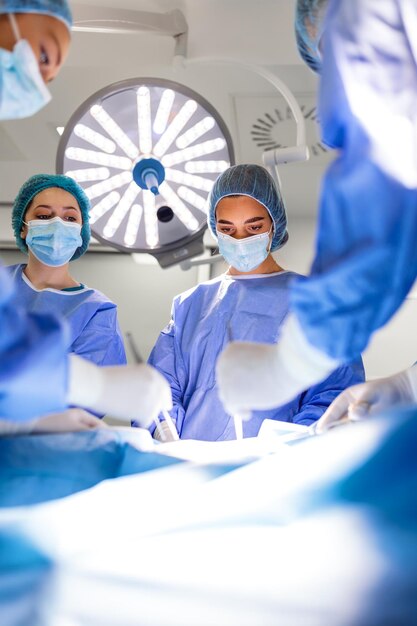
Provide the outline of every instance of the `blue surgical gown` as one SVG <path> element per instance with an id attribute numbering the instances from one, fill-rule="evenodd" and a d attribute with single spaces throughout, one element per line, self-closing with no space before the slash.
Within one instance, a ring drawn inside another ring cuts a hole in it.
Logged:
<path id="1" fill-rule="evenodd" d="M 278 342 L 281 326 L 289 310 L 289 285 L 296 275 L 288 271 L 275 274 L 243 276 L 225 275 L 200 285 L 176 297 L 173 303 L 171 321 L 161 333 L 149 358 L 149 363 L 158 369 L 169 381 L 173 398 L 174 408 L 172 412 L 180 437 L 184 439 L 218 440 L 235 439 L 234 421 L 225 411 L 219 397 L 215 377 L 215 363 L 230 339 L 272 344 Z M 243 424 L 244 437 L 257 436 L 262 421 L 266 418 L 308 425 L 316 421 L 339 393 L 347 387 L 365 380 L 361 359 L 353 363 L 339 368 L 325 381 L 312 387 L 284 406 L 271 411 L 254 411 L 251 419 Z M 254 375 L 253 385 L 258 384 Z"/>
<path id="2" fill-rule="evenodd" d="M 71 332 L 66 349 L 100 366 L 119 365 L 126 363 L 126 356 L 122 337 L 117 318 L 117 309 L 115 304 L 99 291 L 87 287 L 74 291 L 57 290 L 50 288 L 39 290 L 34 287 L 23 272 L 25 265 L 20 264 L 7 268 L 13 280 L 15 288 L 14 303 L 16 307 L 24 307 L 27 311 L 42 315 L 52 311 L 69 322 Z"/>
<path id="3" fill-rule="evenodd" d="M 323 61 L 319 100 L 319 113 L 323 141 L 340 152 L 328 170 L 322 184 L 316 252 L 310 276 L 293 281 L 291 305 L 310 343 L 337 360 L 347 362 L 357 357 L 366 347 L 373 332 L 383 326 L 398 309 L 412 286 L 417 274 L 417 181 L 417 168 L 413 164 L 417 154 L 416 112 L 417 94 L 417 45 L 411 35 L 417 31 L 417 4 L 411 0 L 330 0 L 322 43 Z M 381 117 L 382 123 L 374 124 Z"/>
<path id="4" fill-rule="evenodd" d="M 0 266 L 0 417 L 17 421 L 24 421 L 49 412 L 60 411 L 66 409 L 67 373 L 67 358 L 66 349 L 69 339 L 69 329 L 64 321 L 59 319 L 49 312 L 45 314 L 29 313 L 13 302 L 14 289 L 12 280 L 4 268 Z"/>

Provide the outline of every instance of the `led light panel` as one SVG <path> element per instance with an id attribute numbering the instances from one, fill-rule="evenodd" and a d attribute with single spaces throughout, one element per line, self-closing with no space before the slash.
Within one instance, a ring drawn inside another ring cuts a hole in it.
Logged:
<path id="1" fill-rule="evenodd" d="M 207 199 L 216 177 L 234 162 L 233 147 L 229 132 L 219 115 L 205 99 L 185 86 L 160 79 L 144 78 L 125 81 L 111 85 L 91 96 L 74 114 L 66 126 L 59 145 L 57 159 L 57 171 L 71 176 L 83 187 L 91 202 L 91 225 L 93 235 L 99 240 L 121 250 L 135 252 L 150 252 L 156 256 L 166 250 L 174 251 L 201 237 L 206 227 Z M 178 254 L 178 261 L 190 254 L 186 252 Z"/>

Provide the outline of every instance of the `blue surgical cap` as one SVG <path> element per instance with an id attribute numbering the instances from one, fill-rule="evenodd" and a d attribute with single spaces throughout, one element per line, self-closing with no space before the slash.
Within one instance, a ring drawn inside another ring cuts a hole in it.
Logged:
<path id="1" fill-rule="evenodd" d="M 288 240 L 287 221 L 283 200 L 271 176 L 265 168 L 254 164 L 243 164 L 229 167 L 217 178 L 211 191 L 209 199 L 209 207 L 208 224 L 213 235 L 217 240 L 216 225 L 216 207 L 221 199 L 228 196 L 241 195 L 252 197 L 263 205 L 270 215 L 274 226 L 274 233 L 271 245 L 271 251 L 276 250 L 284 245 Z"/>
<path id="2" fill-rule="evenodd" d="M 67 0 L 0 0 L 0 14 L 16 13 L 32 13 L 48 15 L 60 20 L 67 26 L 68 30 L 71 30 L 72 22 L 72 14 Z"/>
<path id="3" fill-rule="evenodd" d="M 323 30 L 324 14 L 329 0 L 297 0 L 295 20 L 295 32 L 297 45 L 300 55 L 306 63 L 314 72 L 319 73 L 321 70 L 321 59 L 318 50 L 318 46 Z"/>
<path id="4" fill-rule="evenodd" d="M 26 242 L 21 236 L 22 224 L 27 210 L 31 202 L 36 195 L 45 189 L 57 187 L 63 189 L 71 194 L 77 201 L 81 210 L 82 220 L 82 230 L 81 228 L 82 245 L 75 252 L 71 260 L 75 260 L 84 254 L 88 247 L 91 235 L 89 221 L 89 216 L 90 202 L 83 189 L 72 178 L 62 175 L 37 174 L 28 179 L 21 188 L 15 200 L 12 212 L 12 225 L 17 245 L 22 252 L 27 253 L 28 249 Z"/>

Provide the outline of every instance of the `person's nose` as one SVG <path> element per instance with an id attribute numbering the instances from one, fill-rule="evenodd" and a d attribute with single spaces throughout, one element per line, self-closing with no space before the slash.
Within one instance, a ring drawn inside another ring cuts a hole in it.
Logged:
<path id="1" fill-rule="evenodd" d="M 243 239 L 247 237 L 248 235 L 248 234 L 244 228 L 240 229 L 238 228 L 235 233 L 234 236 L 235 239 Z"/>

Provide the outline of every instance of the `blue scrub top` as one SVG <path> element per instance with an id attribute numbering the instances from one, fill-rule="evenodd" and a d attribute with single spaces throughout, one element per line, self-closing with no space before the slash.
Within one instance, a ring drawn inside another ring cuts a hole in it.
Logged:
<path id="1" fill-rule="evenodd" d="M 107 365 L 121 365 L 126 363 L 126 356 L 122 336 L 117 318 L 117 306 L 99 291 L 86 287 L 75 290 L 58 290 L 50 288 L 39 290 L 35 288 L 23 272 L 25 265 L 21 264 L 7 267 L 15 287 L 15 295 L 13 301 L 16 307 L 21 307 L 32 313 L 43 315 L 51 311 L 68 321 L 70 328 L 70 336 L 66 349 L 100 366 Z"/>
<path id="2" fill-rule="evenodd" d="M 171 321 L 161 333 L 149 358 L 149 363 L 158 369 L 169 381 L 173 397 L 174 407 L 172 414 L 181 438 L 216 441 L 236 438 L 233 420 L 225 411 L 219 398 L 215 377 L 215 365 L 218 357 L 230 339 L 273 344 L 279 340 L 280 330 L 289 309 L 289 286 L 297 275 L 289 271 L 266 275 L 233 276 L 225 275 L 200 285 L 176 297 L 173 303 Z M 338 368 L 328 379 L 312 387 L 284 406 L 270 411 L 255 411 L 249 421 L 243 424 L 244 437 L 257 436 L 262 421 L 266 418 L 308 425 L 316 421 L 339 393 L 347 387 L 364 381 L 363 362 L 359 359 L 353 363 Z M 256 376 L 252 382 L 256 387 Z"/>

